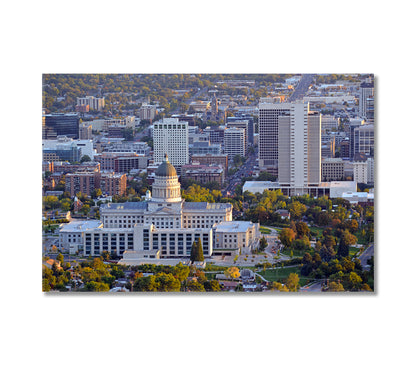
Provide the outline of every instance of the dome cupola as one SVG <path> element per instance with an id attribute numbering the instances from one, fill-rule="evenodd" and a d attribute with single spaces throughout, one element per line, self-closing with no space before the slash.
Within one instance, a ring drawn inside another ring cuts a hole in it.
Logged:
<path id="1" fill-rule="evenodd" d="M 155 173 L 156 176 L 163 177 L 177 177 L 176 169 L 175 169 L 173 165 L 169 162 L 167 154 L 165 153 L 164 161 L 161 164 L 158 168 Z"/>

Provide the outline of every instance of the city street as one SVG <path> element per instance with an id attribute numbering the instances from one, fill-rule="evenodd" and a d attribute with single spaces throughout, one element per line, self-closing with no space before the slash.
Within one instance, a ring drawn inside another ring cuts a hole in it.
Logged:
<path id="1" fill-rule="evenodd" d="M 373 255 L 374 257 L 374 244 L 372 244 L 358 257 L 364 270 L 368 270 L 370 267 L 371 266 L 367 264 L 367 260 L 369 260 Z"/>

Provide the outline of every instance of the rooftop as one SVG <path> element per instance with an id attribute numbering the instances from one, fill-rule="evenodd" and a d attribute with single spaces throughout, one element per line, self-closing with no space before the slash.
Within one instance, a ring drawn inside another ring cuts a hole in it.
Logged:
<path id="1" fill-rule="evenodd" d="M 227 208 L 231 208 L 232 205 L 229 203 L 218 203 L 198 202 L 184 202 L 183 207 L 184 210 L 202 210 L 200 209 L 207 210 L 222 210 Z"/>
<path id="2" fill-rule="evenodd" d="M 110 203 L 101 205 L 101 209 L 110 210 L 146 210 L 147 208 L 147 202 L 143 201 L 145 202 L 135 202 L 115 203 Z"/>
<path id="3" fill-rule="evenodd" d="M 74 220 L 69 223 L 64 225 L 61 229 L 60 232 L 77 232 L 75 231 L 83 232 L 87 230 L 95 229 L 100 227 L 101 225 L 102 227 L 102 222 L 98 220 Z"/>
<path id="4" fill-rule="evenodd" d="M 241 232 L 246 232 L 249 228 L 253 226 L 253 223 L 249 221 L 224 221 L 213 225 L 215 226 L 212 227 L 217 231 L 215 232 L 236 232 L 234 233 Z"/>

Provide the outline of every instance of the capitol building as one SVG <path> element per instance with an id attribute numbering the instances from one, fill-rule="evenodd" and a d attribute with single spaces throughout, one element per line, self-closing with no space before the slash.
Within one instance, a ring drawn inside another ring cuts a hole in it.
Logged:
<path id="1" fill-rule="evenodd" d="M 205 259 L 215 255 L 232 255 L 242 253 L 249 253 L 258 246 L 259 224 L 243 221 L 232 221 L 232 204 L 226 203 L 186 202 L 181 196 L 181 189 L 176 170 L 166 156 L 156 171 L 152 191 L 147 191 L 145 201 L 103 204 L 100 208 L 100 221 L 83 221 L 75 220 L 63 226 L 60 231 L 60 247 L 70 253 L 79 253 L 85 256 L 99 256 L 105 251 L 121 257 L 120 263 L 125 264 L 158 263 L 171 264 L 189 260 L 192 244 L 201 239 Z"/>

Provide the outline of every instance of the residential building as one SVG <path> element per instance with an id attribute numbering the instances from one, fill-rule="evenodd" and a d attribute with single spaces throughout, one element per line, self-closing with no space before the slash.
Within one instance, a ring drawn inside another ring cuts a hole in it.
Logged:
<path id="1" fill-rule="evenodd" d="M 99 162 L 102 170 L 111 171 L 118 173 L 129 173 L 131 170 L 144 169 L 147 167 L 148 161 L 148 156 L 139 155 L 133 152 L 103 152 L 95 157 L 95 160 Z"/>
<path id="2" fill-rule="evenodd" d="M 105 104 L 105 99 L 103 98 L 98 98 L 91 96 L 87 96 L 83 98 L 77 98 L 77 106 L 88 105 L 89 105 L 89 110 L 97 111 L 101 111 L 104 108 Z"/>
<path id="3" fill-rule="evenodd" d="M 125 174 L 116 174 L 113 172 L 108 173 L 92 172 L 85 172 L 83 173 L 70 173 L 65 175 L 65 190 L 70 193 L 71 197 L 73 197 L 80 192 L 90 196 L 94 190 L 100 188 L 103 193 L 112 196 L 116 195 L 121 196 L 125 195 L 126 190 L 127 178 Z"/>
<path id="4" fill-rule="evenodd" d="M 81 123 L 79 127 L 79 139 L 86 140 L 88 140 L 93 139 L 92 130 L 92 125 L 88 124 L 88 122 L 84 122 L 86 123 Z"/>
<path id="5" fill-rule="evenodd" d="M 144 104 L 140 107 L 139 112 L 139 114 L 140 120 L 148 120 L 152 121 L 155 117 L 157 113 L 157 107 L 156 105 Z"/>

